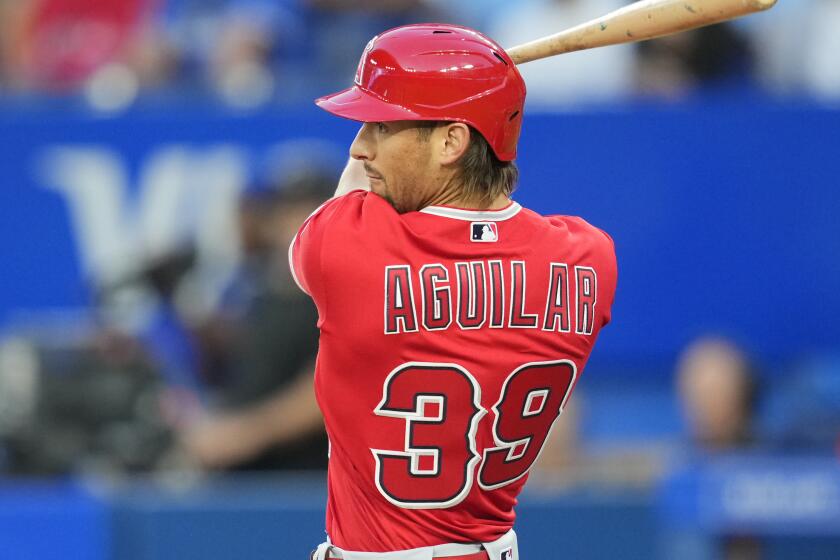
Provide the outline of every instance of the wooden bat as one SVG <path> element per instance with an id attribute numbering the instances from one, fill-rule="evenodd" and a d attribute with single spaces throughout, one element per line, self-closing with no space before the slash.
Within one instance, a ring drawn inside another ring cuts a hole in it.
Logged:
<path id="1" fill-rule="evenodd" d="M 663 36 L 732 19 L 771 8 L 778 0 L 641 0 L 602 16 L 553 35 L 510 48 L 506 50 L 516 64 L 520 64 L 559 54 L 598 47 L 639 41 Z"/>

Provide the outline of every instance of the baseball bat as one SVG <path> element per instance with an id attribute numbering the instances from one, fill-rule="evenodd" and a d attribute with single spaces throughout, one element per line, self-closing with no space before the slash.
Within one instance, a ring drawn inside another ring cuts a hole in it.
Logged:
<path id="1" fill-rule="evenodd" d="M 519 64 L 564 53 L 604 46 L 640 41 L 672 34 L 732 19 L 771 8 L 778 0 L 640 0 L 602 16 L 558 33 L 516 46 L 506 50 L 515 63 Z"/>

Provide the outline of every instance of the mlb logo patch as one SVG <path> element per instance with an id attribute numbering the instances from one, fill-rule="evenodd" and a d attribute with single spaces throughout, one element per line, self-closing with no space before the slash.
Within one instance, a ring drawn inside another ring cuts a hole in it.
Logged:
<path id="1" fill-rule="evenodd" d="M 496 223 L 492 222 L 471 222 L 471 241 L 476 242 L 494 242 L 498 241 L 498 229 Z"/>
<path id="2" fill-rule="evenodd" d="M 513 560 L 513 553 L 511 548 L 508 548 L 501 551 L 500 560 Z"/>

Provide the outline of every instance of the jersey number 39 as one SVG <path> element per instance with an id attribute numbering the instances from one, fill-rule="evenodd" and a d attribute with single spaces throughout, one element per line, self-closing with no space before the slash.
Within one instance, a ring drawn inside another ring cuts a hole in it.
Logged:
<path id="1" fill-rule="evenodd" d="M 476 441 L 479 424 L 488 411 L 481 406 L 480 385 L 469 371 L 456 364 L 409 362 L 393 370 L 384 383 L 383 398 L 374 411 L 376 415 L 402 419 L 405 424 L 405 447 L 399 451 L 372 449 L 376 464 L 376 486 L 388 501 L 402 508 L 448 508 L 461 502 L 469 493 L 475 481 L 485 490 L 492 490 L 516 481 L 527 473 L 539 455 L 554 423 L 560 415 L 574 384 L 577 372 L 574 363 L 568 360 L 524 364 L 509 374 L 503 385 L 499 400 L 492 408 L 494 446 L 479 450 Z"/>

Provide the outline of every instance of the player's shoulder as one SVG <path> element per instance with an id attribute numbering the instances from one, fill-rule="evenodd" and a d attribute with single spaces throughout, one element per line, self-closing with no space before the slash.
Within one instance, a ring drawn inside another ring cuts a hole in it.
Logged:
<path id="1" fill-rule="evenodd" d="M 610 294 L 614 294 L 618 272 L 618 265 L 614 241 L 606 231 L 590 223 L 582 217 L 567 215 L 549 215 L 542 218 L 553 228 L 563 231 L 562 240 L 567 247 L 573 248 L 573 254 L 577 255 L 577 263 L 592 267 L 597 271 L 601 288 Z"/>
<path id="2" fill-rule="evenodd" d="M 543 216 L 535 214 L 549 230 L 555 233 L 552 240 L 567 248 L 573 248 L 573 253 L 582 259 L 614 275 L 617 269 L 617 259 L 614 241 L 608 233 L 579 216 L 565 215 L 551 215 Z"/>
<path id="3" fill-rule="evenodd" d="M 604 230 L 592 224 L 580 216 L 566 215 L 541 215 L 534 212 L 530 212 L 536 219 L 541 220 L 546 226 L 563 233 L 570 237 L 577 243 L 586 243 L 607 248 L 611 251 L 614 251 L 614 242 L 611 236 Z"/>
<path id="4" fill-rule="evenodd" d="M 345 194 L 329 199 L 316 209 L 310 217 L 329 217 L 339 213 L 343 213 L 351 209 L 360 207 L 364 202 L 367 192 L 363 190 L 355 190 Z"/>
<path id="5" fill-rule="evenodd" d="M 330 199 L 317 209 L 313 215 L 318 217 L 319 221 L 342 221 L 353 222 L 360 219 L 370 220 L 377 216 L 385 218 L 392 214 L 396 214 L 392 207 L 383 199 L 365 190 L 354 190 L 340 196 Z"/>
<path id="6" fill-rule="evenodd" d="M 329 199 L 316 209 L 301 225 L 289 248 L 289 260 L 293 277 L 302 290 L 312 296 L 318 306 L 320 317 L 324 318 L 324 280 L 326 271 L 333 269 L 336 261 L 346 257 L 348 244 L 358 244 L 358 239 L 354 232 L 358 232 L 363 221 L 362 217 L 367 191 L 357 190 Z"/>
<path id="7" fill-rule="evenodd" d="M 340 232 L 348 228 L 352 228 L 362 220 L 364 213 L 370 213 L 368 200 L 369 192 L 361 190 L 355 190 L 340 196 L 329 199 L 314 211 L 306 220 L 299 231 L 304 234 L 322 236 L 330 232 Z"/>

